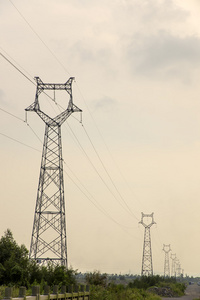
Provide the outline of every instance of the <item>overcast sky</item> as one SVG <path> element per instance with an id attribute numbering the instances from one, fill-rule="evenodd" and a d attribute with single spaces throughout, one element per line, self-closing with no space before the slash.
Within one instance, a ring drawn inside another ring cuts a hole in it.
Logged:
<path id="1" fill-rule="evenodd" d="M 140 274 L 141 270 L 144 227 L 138 223 L 141 219 L 141 212 L 148 214 L 154 212 L 155 225 L 151 229 L 153 264 L 154 274 L 164 274 L 164 259 L 163 244 L 171 244 L 172 253 L 176 253 L 185 274 L 200 276 L 200 262 L 199 258 L 200 244 L 199 234 L 200 222 L 200 34 L 200 0 L 116 0 L 108 1 L 72 0 L 35 0 L 30 2 L 21 0 L 0 1 L 0 52 L 22 71 L 26 78 L 0 55 L 0 155 L 1 165 L 0 180 L 1 184 L 0 195 L 0 237 L 8 227 L 19 244 L 25 244 L 29 250 L 32 230 L 41 158 L 44 124 L 36 114 L 28 113 L 28 125 L 23 121 L 25 117 L 24 109 L 34 102 L 36 87 L 28 79 L 38 75 L 44 82 L 65 83 L 71 75 L 77 80 L 73 84 L 74 103 L 83 110 L 83 125 L 79 122 L 80 118 L 79 114 L 70 117 L 62 127 L 66 211 L 67 217 L 68 261 L 73 268 L 83 272 L 97 270 L 109 273 L 127 273 Z M 48 100 L 44 108 L 50 111 Z M 108 213 L 102 213 L 100 206 Z"/>

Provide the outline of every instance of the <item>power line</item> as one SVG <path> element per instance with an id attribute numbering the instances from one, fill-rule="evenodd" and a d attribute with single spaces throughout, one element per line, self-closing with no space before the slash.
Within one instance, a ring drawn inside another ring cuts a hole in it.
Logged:
<path id="1" fill-rule="evenodd" d="M 28 122 L 27 124 L 26 122 L 27 125 L 37 138 L 42 144 L 42 140 L 40 138 L 33 129 Z"/>
<path id="2" fill-rule="evenodd" d="M 21 68 L 23 69 L 20 65 L 20 68 L 16 66 L 12 61 L 11 63 L 11 60 L 6 57 L 1 51 L 0 54 L 11 66 L 12 66 L 22 75 L 30 82 L 35 86 L 36 86 L 36 83 L 31 79 L 23 72 L 19 69 Z M 44 94 L 58 106 L 60 105 L 58 104 L 57 104 L 53 98 L 45 92 L 43 91 Z M 19 65 L 16 61 L 12 58 L 13 61 L 15 61 L 15 63 Z M 26 71 L 26 73 L 28 73 L 31 78 L 31 75 Z M 6 53 L 2 48 L 1 49 Z M 7 55 L 10 57 L 8 54 Z"/>
<path id="3" fill-rule="evenodd" d="M 75 82 L 77 86 L 77 88 L 84 103 L 94 124 L 99 135 L 102 140 L 104 145 L 116 167 L 119 173 L 124 181 L 131 192 L 131 193 L 133 192 L 130 187 L 128 183 L 127 182 L 126 178 L 124 176 L 115 160 L 112 155 L 111 152 L 108 147 L 101 133 L 91 112 L 79 87 L 77 82 L 75 80 Z M 140 201 L 136 198 L 139 203 L 141 204 L 141 201 Z"/>
<path id="4" fill-rule="evenodd" d="M 17 116 L 1 108 L 0 109 L 0 110 L 6 113 L 15 118 L 24 123 L 26 123 L 26 124 L 31 130 L 41 143 L 42 143 L 41 139 L 39 137 L 30 125 L 30 124 L 25 121 Z M 109 215 L 105 209 L 98 204 L 100 207 L 101 208 L 97 208 L 101 211 L 109 218 L 110 218 L 116 223 L 121 226 L 124 226 L 120 224 L 116 221 Z M 17 140 L 3 134 L 1 135 L 3 135 L 10 139 L 28 147 L 30 147 L 34 149 L 36 148 L 34 148 L 23 143 Z M 70 170 L 74 175 L 79 182 L 80 183 L 79 179 L 77 177 L 72 171 L 73 170 Z M 89 191 L 87 191 L 93 199 L 94 199 L 94 198 Z M 80 188 L 77 184 L 76 186 L 80 189 Z M 86 197 L 86 194 L 81 190 L 84 194 Z M 69 167 L 68 165 L 68 169 L 70 169 Z M 89 199 L 90 201 L 92 200 L 90 199 Z M 72 130 L 71 127 L 70 129 Z M 83 186 L 82 183 L 81 185 Z M 94 205 L 97 207 L 95 204 Z M 126 225 L 125 227 L 127 227 Z"/>
<path id="5" fill-rule="evenodd" d="M 10 2 L 17 11 L 22 18 L 26 23 L 32 31 L 53 56 L 63 69 L 70 75 L 69 73 L 65 67 L 57 57 L 43 40 L 40 36 L 31 25 L 20 11 L 16 6 L 11 0 L 9 0 Z M 131 210 L 124 199 L 123 198 L 113 181 L 110 175 L 106 169 L 102 161 L 93 144 L 87 132 L 86 131 L 84 126 L 83 125 L 84 130 L 90 141 L 94 150 L 98 157 L 104 169 L 107 174 L 120 197 L 126 206 L 129 212 L 138 220 L 139 220 L 132 212 Z M 92 116 L 86 103 L 85 103 L 88 110 L 91 116 Z M 95 122 L 94 122 L 97 129 L 98 129 Z M 99 131 L 99 129 L 98 131 L 101 137 L 101 135 Z M 80 89 L 78 87 L 79 91 L 80 92 Z M 94 121 L 93 117 L 92 117 L 93 121 Z M 83 95 L 82 94 L 82 93 L 79 94 Z M 82 97 L 83 99 L 85 98 L 83 97 Z"/>
<path id="6" fill-rule="evenodd" d="M 42 152 L 41 151 L 35 148 L 20 141 L 14 138 L 0 132 L 1 135 L 7 138 L 20 144 L 30 148 L 38 152 Z"/>
<path id="7" fill-rule="evenodd" d="M 11 0 L 9 0 L 10 2 L 17 11 L 22 18 L 29 27 L 31 30 L 48 50 L 51 54 L 56 60 L 65 71 L 66 72 L 67 72 L 69 76 L 70 74 L 65 67 L 57 57 L 54 53 L 43 40 L 40 36 L 31 25 L 20 11 L 16 6 Z"/>
<path id="8" fill-rule="evenodd" d="M 16 64 L 20 67 L 20 70 L 21 68 L 24 72 L 28 74 L 30 78 L 33 78 L 33 76 L 26 70 L 20 65 L 16 62 L 17 61 L 13 59 L 8 53 L 9 52 L 6 52 L 1 46 L 0 48 L 7 56 L 8 57 Z"/>
<path id="9" fill-rule="evenodd" d="M 1 108 L 0 109 L 0 110 L 4 112 L 17 119 L 23 122 L 26 122 L 24 120 L 17 116 Z"/>
<path id="10" fill-rule="evenodd" d="M 20 73 L 30 82 L 35 85 L 36 85 L 35 82 L 34 82 L 26 75 L 15 65 L 2 53 L 0 51 L 0 55 L 10 64 Z"/>
<path id="11" fill-rule="evenodd" d="M 122 227 L 130 228 L 119 223 L 111 216 L 108 213 L 95 199 L 91 194 L 83 185 L 78 178 L 66 163 L 64 160 L 63 160 L 65 164 L 67 167 L 75 177 L 78 182 L 82 185 L 90 196 L 95 201 L 92 201 L 80 187 L 79 185 L 75 183 L 75 182 L 69 175 L 65 170 L 65 172 L 70 179 L 76 186 L 85 196 L 88 200 L 93 203 L 93 205 L 107 217 L 119 226 Z M 1 108 L 0 109 L 0 110 L 21 121 L 27 125 L 32 131 L 37 138 L 42 143 L 41 139 L 39 137 L 30 125 L 30 124 L 26 122 L 22 119 L 15 115 Z M 33 147 L 26 144 L 20 141 L 2 133 L 0 133 L 1 135 L 6 137 L 12 140 L 25 146 L 41 152 Z"/>
<path id="12" fill-rule="evenodd" d="M 83 127 L 85 132 L 92 146 L 102 165 L 104 169 L 116 190 L 118 194 L 124 203 L 129 213 L 131 213 L 132 216 L 138 220 L 138 219 L 133 213 L 128 205 L 122 196 L 118 189 L 107 170 L 103 162 L 93 144 L 84 126 Z M 30 24 L 13 2 L 10 0 L 9 0 L 10 2 L 20 15 L 32 31 L 38 38 L 48 50 L 54 57 L 56 60 L 68 74 L 70 74 L 69 73 L 65 67 L 60 61 L 57 57 L 51 50 L 48 46 L 42 39 L 39 35 Z M 34 82 L 31 80 L 18 68 L 8 59 L 1 53 L 0 53 L 4 58 L 5 59 L 17 70 L 26 78 L 32 83 L 36 86 L 35 82 Z M 105 142 L 94 120 L 86 103 L 85 100 L 84 101 L 89 112 L 96 127 L 98 132 L 105 144 Z M 40 141 L 41 143 L 41 141 L 33 130 L 28 123 L 27 124 Z M 109 189 L 110 191 L 118 202 L 119 202 L 116 198 L 113 192 Z M 45 93 L 51 100 L 54 100 L 49 95 Z M 96 170 L 101 179 L 103 179 L 102 178 L 97 170 Z M 107 144 L 106 146 L 107 150 L 108 150 Z M 80 89 L 78 87 L 79 91 L 80 93 Z M 84 99 L 83 95 L 82 98 Z M 105 183 L 104 179 L 103 182 Z M 106 186 L 108 187 L 107 183 Z M 55 104 L 59 105 L 56 103 L 55 103 Z M 82 146 L 81 147 L 83 150 Z"/>
<path id="13" fill-rule="evenodd" d="M 95 199 L 92 195 L 83 185 L 78 178 L 66 163 L 64 160 L 63 160 L 65 164 L 67 167 L 75 177 L 76 179 L 87 192 L 90 196 L 90 198 L 80 187 L 80 185 L 76 184 L 76 183 L 69 174 L 65 171 L 65 172 L 70 179 L 74 184 L 95 207 L 109 219 L 116 224 L 122 228 L 126 233 L 130 235 L 123 227 L 128 228 L 134 228 L 132 227 L 128 227 L 119 223 L 111 216 L 108 213 Z M 24 123 L 29 127 L 37 138 L 42 143 L 41 139 L 39 137 L 30 125 L 30 124 L 26 122 L 22 119 L 15 115 L 1 108 L 0 109 L 0 110 L 6 113 Z M 14 141 L 39 152 L 42 152 L 37 149 L 22 142 L 9 136 L 2 133 L 0 133 L 1 135 L 6 137 Z"/>
<path id="14" fill-rule="evenodd" d="M 103 168 L 110 180 L 118 194 L 121 199 L 125 205 L 126 206 L 126 210 L 130 213 L 131 213 L 132 216 L 138 220 L 139 220 L 133 213 L 123 197 L 122 196 L 113 180 L 110 175 L 103 162 L 94 145 L 87 131 L 86 130 L 84 125 L 82 123 L 82 128 L 83 128 L 85 133 L 91 144 L 93 149 L 95 152 L 98 158 L 101 163 Z"/>
<path id="15" fill-rule="evenodd" d="M 76 141 L 83 152 L 87 158 L 93 168 L 101 180 L 112 195 L 115 199 L 120 205 L 121 207 L 127 211 L 120 201 L 117 199 L 115 195 L 106 182 L 98 171 L 96 167 L 95 167 L 93 163 L 84 149 L 78 140 L 73 131 L 68 123 L 67 124 Z M 128 211 L 129 213 L 131 212 L 129 211 Z M 137 219 L 136 216 L 135 218 Z"/>
<path id="16" fill-rule="evenodd" d="M 115 189 L 120 197 L 124 203 L 126 207 L 126 208 L 131 215 L 138 220 L 139 220 L 132 212 L 130 208 L 120 193 L 114 182 L 111 177 L 104 165 L 90 138 L 84 127 L 83 127 L 86 134 L 88 138 L 89 139 L 92 146 L 100 161 L 104 169 L 112 183 Z M 59 64 L 63 67 L 65 71 L 69 74 L 69 73 L 64 66 L 57 57 L 51 50 L 34 29 L 23 15 L 16 6 L 11 0 L 9 0 L 10 2 L 20 15 L 29 27 L 38 38 L 48 50 L 52 54 Z M 90 112 L 88 107 L 86 104 L 86 108 L 87 107 L 89 112 Z M 19 68 L 18 70 L 20 71 Z M 24 75 L 23 72 L 22 74 Z"/>
<path id="17" fill-rule="evenodd" d="M 11 113 L 4 109 L 0 108 L 0 110 L 9 115 L 13 117 L 26 124 L 38 139 L 41 143 L 42 143 L 41 139 L 39 137 L 27 121 L 28 120 L 24 120 L 21 118 L 12 113 Z"/>
<path id="18" fill-rule="evenodd" d="M 134 228 L 132 227 L 126 226 L 121 224 L 114 219 L 95 199 L 87 189 L 81 184 L 86 190 L 89 193 L 90 197 L 88 196 L 72 178 L 66 171 L 65 172 L 70 179 L 74 184 L 84 195 L 93 205 L 109 219 L 116 224 L 121 227 L 122 231 L 123 230 L 132 237 L 125 229 L 126 228 Z M 76 176 L 69 167 L 68 165 L 67 167 L 72 173 L 79 182 L 80 183 L 79 179 Z M 65 161 L 64 163 L 66 164 Z"/>
<path id="19" fill-rule="evenodd" d="M 108 213 L 95 199 L 91 194 L 83 185 L 78 178 L 66 163 L 64 160 L 63 160 L 65 164 L 72 174 L 74 175 L 76 179 L 82 186 L 87 192 L 90 196 L 90 198 L 80 187 L 80 185 L 76 184 L 76 183 L 69 174 L 65 171 L 65 172 L 70 179 L 76 186 L 93 205 L 108 218 L 113 222 L 119 226 L 128 234 L 130 234 L 122 227 L 131 228 L 133 227 L 128 227 L 119 223 L 111 216 Z M 27 125 L 32 131 L 41 143 L 42 143 L 41 139 L 39 137 L 32 128 L 29 123 L 27 123 L 22 119 L 11 113 L 1 108 L 0 109 L 0 110 L 21 121 L 24 123 L 28 124 Z M 9 136 L 5 134 L 1 133 L 0 134 L 3 136 L 22 145 L 30 148 L 36 151 L 41 152 L 41 151 L 16 139 Z M 94 201 L 91 200 L 93 199 Z"/>

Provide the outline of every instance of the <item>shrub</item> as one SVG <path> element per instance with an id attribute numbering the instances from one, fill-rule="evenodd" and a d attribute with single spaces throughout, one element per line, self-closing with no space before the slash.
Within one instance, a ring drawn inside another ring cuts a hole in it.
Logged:
<path id="1" fill-rule="evenodd" d="M 85 277 L 87 284 L 92 285 L 98 286 L 102 286 L 105 287 L 107 283 L 107 276 L 106 274 L 102 274 L 98 271 L 93 271 L 95 272 L 86 274 L 86 277 Z"/>

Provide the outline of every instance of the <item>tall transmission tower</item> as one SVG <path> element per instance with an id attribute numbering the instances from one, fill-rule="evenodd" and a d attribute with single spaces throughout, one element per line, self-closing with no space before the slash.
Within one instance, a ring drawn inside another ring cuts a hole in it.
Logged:
<path id="1" fill-rule="evenodd" d="M 169 255 L 170 250 L 171 252 L 170 244 L 168 245 L 163 244 L 163 250 L 165 253 L 164 269 L 164 277 L 170 277 L 170 270 Z"/>
<path id="2" fill-rule="evenodd" d="M 180 277 L 181 275 L 181 265 L 179 260 L 177 263 L 176 261 L 176 273 L 177 277 Z"/>
<path id="3" fill-rule="evenodd" d="M 63 84 L 43 83 L 39 77 L 35 77 L 36 83 L 37 83 L 36 94 L 34 103 L 27 108 L 26 111 L 36 112 L 45 124 L 45 130 L 40 172 L 35 211 L 30 249 L 29 258 L 36 260 L 38 263 L 45 264 L 50 261 L 54 264 L 67 266 L 67 240 L 66 229 L 64 189 L 63 168 L 62 148 L 61 139 L 61 126 L 73 112 L 82 112 L 79 108 L 73 104 L 72 89 L 72 83 L 74 78 L 70 77 L 67 82 Z M 51 117 L 39 108 L 44 104 L 39 102 L 39 97 L 44 90 L 53 91 L 55 97 L 55 91 L 63 91 L 67 92 L 69 100 L 67 104 L 65 104 L 66 109 L 65 109 L 55 117 Z"/>
<path id="4" fill-rule="evenodd" d="M 172 252 L 170 257 L 172 261 L 171 275 L 172 277 L 176 277 L 176 258 L 177 260 L 175 252 L 173 255 Z"/>
<path id="5" fill-rule="evenodd" d="M 145 227 L 144 238 L 143 250 L 142 267 L 141 275 L 144 276 L 149 276 L 153 275 L 152 253 L 151 246 L 151 240 L 150 229 L 152 225 L 156 224 L 154 221 L 153 214 L 155 213 L 149 214 L 144 214 L 142 211 L 141 221 L 138 223 L 140 223 Z M 149 220 L 150 217 L 150 222 Z M 145 219 L 145 223 L 144 221 Z"/>

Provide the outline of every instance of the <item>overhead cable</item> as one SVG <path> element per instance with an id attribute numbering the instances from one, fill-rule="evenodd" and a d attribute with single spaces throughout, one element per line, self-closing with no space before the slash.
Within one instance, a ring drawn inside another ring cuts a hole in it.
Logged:
<path id="1" fill-rule="evenodd" d="M 139 221 L 139 220 L 133 213 L 123 197 L 122 196 L 113 180 L 110 175 L 98 152 L 93 143 L 87 131 L 86 130 L 85 126 L 82 123 L 82 128 L 83 128 L 85 133 L 91 144 L 93 149 L 95 152 L 99 160 L 100 161 L 103 168 L 109 178 L 111 182 L 118 194 L 121 199 L 125 205 L 126 206 L 126 210 L 135 218 Z"/>
<path id="2" fill-rule="evenodd" d="M 65 67 L 53 52 L 43 40 L 40 36 L 31 25 L 20 11 L 16 6 L 11 0 L 9 0 L 10 2 L 17 11 L 22 18 L 26 23 L 32 31 L 42 43 L 48 50 L 53 56 L 60 65 L 68 74 L 69 76 L 70 74 Z"/>
<path id="3" fill-rule="evenodd" d="M 1 135 L 5 137 L 18 143 L 25 146 L 30 148 L 38 152 L 42 152 L 41 151 L 35 148 L 20 141 L 14 138 L 0 132 L 0 136 Z"/>

